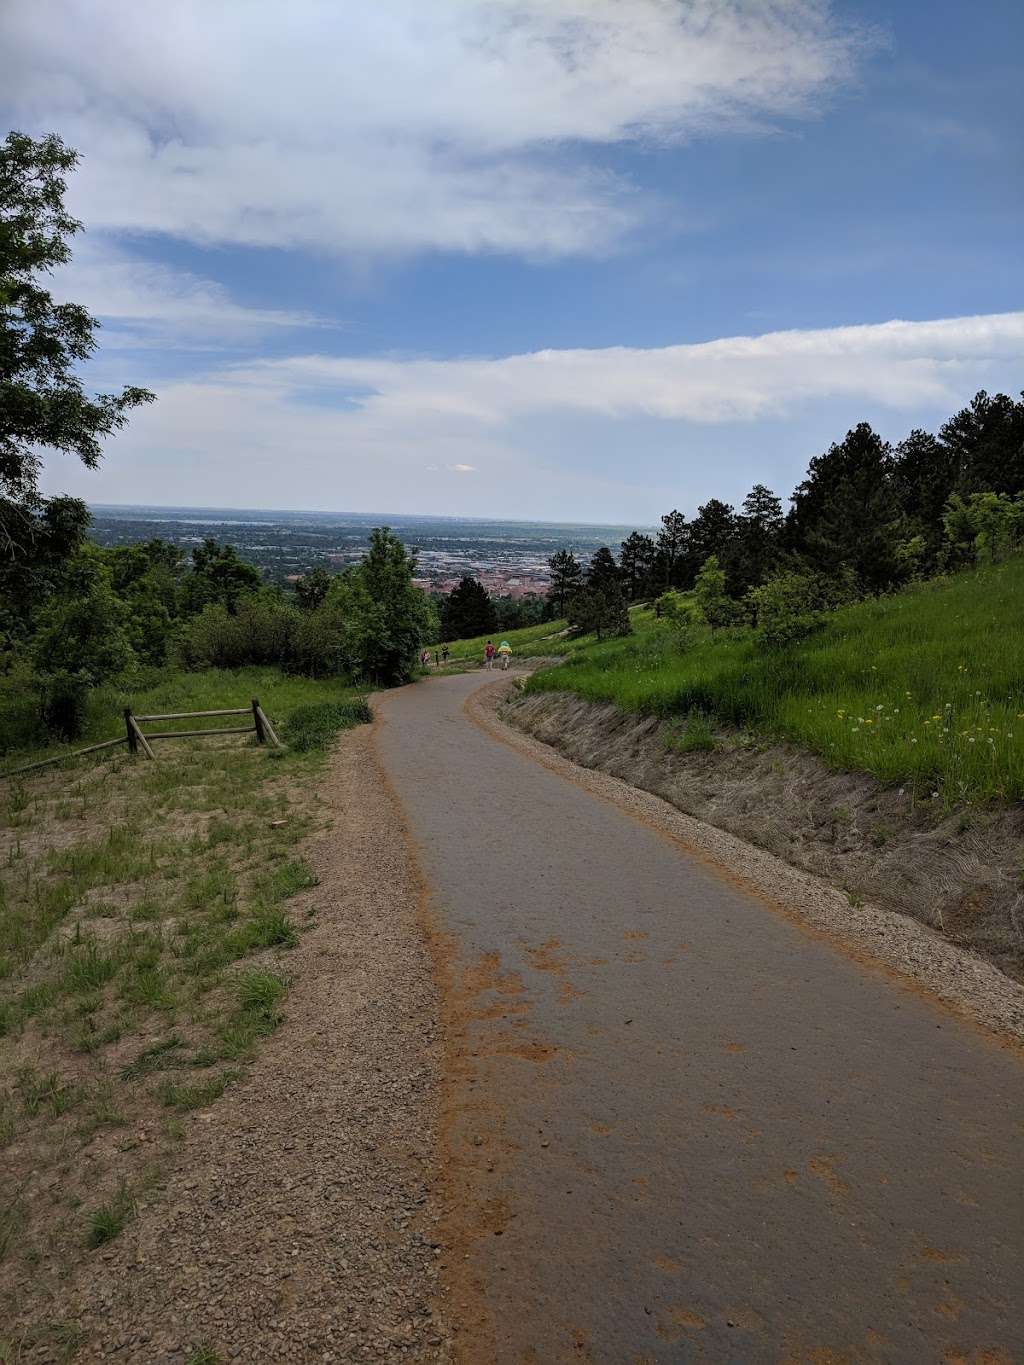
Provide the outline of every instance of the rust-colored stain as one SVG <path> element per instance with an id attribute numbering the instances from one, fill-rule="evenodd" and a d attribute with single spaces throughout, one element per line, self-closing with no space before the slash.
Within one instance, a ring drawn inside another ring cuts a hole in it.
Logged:
<path id="1" fill-rule="evenodd" d="M 656 1329 L 660 1337 L 670 1343 L 675 1343 L 682 1339 L 688 1331 L 698 1331 L 706 1328 L 706 1320 L 698 1313 L 690 1309 L 674 1306 L 668 1310 L 659 1322 Z"/>
<path id="2" fill-rule="evenodd" d="M 590 1346 L 590 1335 L 582 1329 L 577 1328 L 571 1334 L 571 1340 L 572 1360 L 592 1361 Z"/>
<path id="3" fill-rule="evenodd" d="M 682 1268 L 681 1262 L 663 1254 L 658 1254 L 653 1259 L 653 1264 L 664 1273 L 672 1275 L 677 1274 Z"/>
<path id="4" fill-rule="evenodd" d="M 726 1044 L 725 1045 L 725 1051 L 735 1054 L 746 1052 L 746 1045 L 735 1042 L 731 1042 Z"/>
<path id="5" fill-rule="evenodd" d="M 601 966 L 608 965 L 608 959 L 603 957 L 596 957 L 589 959 L 589 965 L 594 966 Z"/>
<path id="6" fill-rule="evenodd" d="M 945 1353 L 942 1358 L 944 1365 L 1014 1365 L 1012 1356 L 1001 1347 L 976 1350 L 969 1355 L 961 1352 L 954 1348 Z"/>
<path id="7" fill-rule="evenodd" d="M 570 1004 L 584 997 L 587 993 L 577 989 L 567 980 L 562 982 L 559 993 L 559 998 L 562 1004 Z"/>
<path id="8" fill-rule="evenodd" d="M 589 1126 L 594 1133 L 601 1136 L 608 1135 L 612 1130 L 612 1125 L 595 1121 L 592 1121 Z"/>
<path id="9" fill-rule="evenodd" d="M 790 1185 L 795 1184 L 798 1178 L 798 1172 L 795 1170 L 789 1169 L 784 1172 L 784 1178 Z"/>
<path id="10" fill-rule="evenodd" d="M 798 1354 L 788 1354 L 778 1365 L 856 1365 L 856 1357 L 836 1350 L 830 1347 L 813 1347 L 802 1351 Z"/>
<path id="11" fill-rule="evenodd" d="M 535 970 L 562 975 L 565 970 L 565 962 L 555 954 L 561 946 L 561 941 L 556 937 L 552 937 L 539 947 L 527 948 L 526 952 Z"/>
<path id="12" fill-rule="evenodd" d="M 511 1041 L 497 1044 L 492 1050 L 495 1055 L 512 1056 L 528 1061 L 538 1063 L 545 1063 L 553 1059 L 561 1051 L 559 1048 L 536 1041 Z"/>
<path id="13" fill-rule="evenodd" d="M 702 1112 L 709 1115 L 715 1115 L 723 1117 L 729 1120 L 733 1120 L 737 1117 L 737 1113 L 734 1109 L 727 1105 L 722 1105 L 704 1104 L 702 1107 Z"/>
<path id="14" fill-rule="evenodd" d="M 922 1259 L 938 1263 L 960 1263 L 966 1259 L 965 1254 L 960 1249 L 944 1250 L 925 1245 L 919 1253 Z"/>
<path id="15" fill-rule="evenodd" d="M 826 1184 L 832 1193 L 838 1196 L 845 1196 L 849 1191 L 849 1186 L 836 1172 L 834 1168 L 835 1164 L 840 1158 L 830 1155 L 823 1155 L 810 1159 L 807 1163 L 807 1170 Z"/>
<path id="16" fill-rule="evenodd" d="M 627 931 L 623 934 L 623 938 L 628 941 L 645 940 L 649 938 L 649 933 L 645 931 L 637 931 Z"/>
<path id="17" fill-rule="evenodd" d="M 646 954 L 635 950 L 631 950 L 623 954 L 621 960 L 627 964 L 634 965 L 645 962 L 647 958 Z"/>
<path id="18" fill-rule="evenodd" d="M 934 1311 L 938 1315 L 950 1321 L 957 1321 L 968 1304 L 947 1288 L 944 1298 L 937 1304 Z"/>

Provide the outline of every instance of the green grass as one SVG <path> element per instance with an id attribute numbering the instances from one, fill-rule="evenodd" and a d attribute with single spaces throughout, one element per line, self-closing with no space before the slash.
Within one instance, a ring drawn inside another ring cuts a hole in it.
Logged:
<path id="1" fill-rule="evenodd" d="M 90 1248 L 96 1248 L 113 1240 L 121 1233 L 134 1212 L 134 1202 L 126 1186 L 122 1184 L 112 1199 L 96 1208 L 88 1217 L 86 1231 L 86 1245 Z"/>
<path id="2" fill-rule="evenodd" d="M 484 648 L 489 638 L 496 645 L 506 639 L 513 650 L 513 663 L 517 658 L 561 656 L 570 652 L 575 648 L 575 643 L 561 635 L 567 624 L 563 619 L 517 630 L 493 632 L 489 635 L 449 642 L 450 664 L 478 663 L 482 661 Z M 441 648 L 439 644 L 432 647 L 432 652 Z"/>
<path id="3" fill-rule="evenodd" d="M 48 744 L 39 727 L 37 708 L 25 677 L 0 678 L 0 758 L 5 768 L 63 753 L 124 733 L 123 708 L 128 705 L 139 715 L 209 710 L 247 706 L 253 696 L 259 697 L 262 708 L 275 727 L 286 725 L 288 715 L 299 708 L 312 705 L 359 706 L 369 689 L 350 686 L 333 679 L 312 679 L 286 674 L 274 667 L 254 667 L 192 671 L 169 668 L 143 669 L 121 685 L 96 688 L 89 695 L 82 736 L 69 745 Z M 219 728 L 236 718 L 216 717 L 179 726 L 172 723 L 155 723 L 145 729 Z M 159 751 L 177 750 L 180 742 L 168 741 Z M 250 742 L 245 736 L 237 736 L 239 746 Z M 102 755 L 84 761 L 104 762 Z M 124 751 L 116 749 L 109 752 L 117 758 Z"/>
<path id="4" fill-rule="evenodd" d="M 1024 799 L 1024 557 L 997 566 L 931 581 L 891 597 L 858 603 L 833 614 L 819 633 L 785 650 L 765 651 L 749 632 L 705 633 L 693 648 L 681 651 L 649 612 L 634 613 L 635 636 L 579 646 L 563 665 L 533 676 L 527 691 L 570 691 L 593 701 L 612 702 L 624 710 L 673 718 L 701 712 L 721 724 L 803 744 L 836 768 L 867 771 L 885 782 L 907 782 L 920 792 L 939 791 L 947 802 Z"/>
<path id="5" fill-rule="evenodd" d="M 298 753 L 325 749 L 340 731 L 357 724 L 368 723 L 373 719 L 366 699 L 361 697 L 343 701 L 327 701 L 307 704 L 291 710 L 280 738 Z"/>

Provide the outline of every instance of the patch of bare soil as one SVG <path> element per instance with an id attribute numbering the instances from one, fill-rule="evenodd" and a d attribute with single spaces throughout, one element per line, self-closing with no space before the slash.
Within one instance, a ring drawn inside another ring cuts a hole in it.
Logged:
<path id="1" fill-rule="evenodd" d="M 190 1362 L 449 1361 L 449 1332 L 439 1307 L 436 1184 L 440 1038 L 430 959 L 418 922 L 419 888 L 395 807 L 376 763 L 370 726 L 345 733 L 320 792 L 332 826 L 303 850 L 320 883 L 290 903 L 310 921 L 286 963 L 291 982 L 283 1021 L 246 1073 L 218 1102 L 191 1115 L 178 1153 L 117 1240 L 90 1253 L 45 1304 L 32 1304 L 32 1321 L 51 1329 L 25 1341 L 11 1361 L 109 1361 L 180 1365 Z"/>
<path id="2" fill-rule="evenodd" d="M 909 790 L 887 789 L 867 775 L 832 772 L 813 756 L 790 746 L 753 747 L 725 742 L 712 753 L 673 753 L 664 723 L 557 693 L 517 697 L 513 685 L 485 689 L 470 699 L 466 710 L 478 723 L 601 796 L 627 808 L 803 924 L 833 937 L 846 949 L 911 978 L 954 1009 L 1011 1038 L 1024 1040 L 1024 885 L 1024 807 L 946 812 L 912 800 Z"/>

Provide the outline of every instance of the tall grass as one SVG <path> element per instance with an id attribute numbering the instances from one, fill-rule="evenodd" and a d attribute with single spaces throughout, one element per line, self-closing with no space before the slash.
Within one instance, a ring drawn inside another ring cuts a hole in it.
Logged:
<path id="1" fill-rule="evenodd" d="M 905 781 L 941 792 L 948 802 L 1024 798 L 1024 557 L 1001 565 L 928 582 L 892 597 L 862 602 L 833 614 L 822 632 L 785 650 L 765 651 L 749 633 L 723 633 L 681 653 L 660 626 L 644 617 L 634 637 L 591 645 L 574 653 L 564 665 L 533 677 L 528 690 L 565 690 L 630 711 L 668 716 L 695 711 L 713 715 L 718 722 L 788 739 L 814 750 L 834 767 L 867 771 L 887 782 Z"/>

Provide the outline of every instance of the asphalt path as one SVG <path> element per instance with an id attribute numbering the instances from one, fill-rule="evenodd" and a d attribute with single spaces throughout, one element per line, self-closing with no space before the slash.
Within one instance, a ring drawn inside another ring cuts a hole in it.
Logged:
<path id="1" fill-rule="evenodd" d="M 856 1362 L 1024 1362 L 1021 1059 L 915 990 L 810 933 L 618 806 L 592 795 L 476 726 L 462 708 L 484 677 L 471 674 L 438 678 L 388 694 L 379 701 L 378 748 L 418 850 L 432 916 L 451 941 L 452 1029 L 458 1029 L 447 1137 L 466 1223 L 465 1267 L 482 1294 L 491 1335 L 466 1336 L 464 1356 L 501 1362 Z"/>

